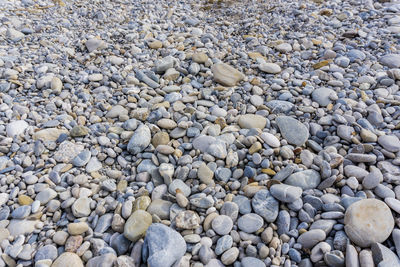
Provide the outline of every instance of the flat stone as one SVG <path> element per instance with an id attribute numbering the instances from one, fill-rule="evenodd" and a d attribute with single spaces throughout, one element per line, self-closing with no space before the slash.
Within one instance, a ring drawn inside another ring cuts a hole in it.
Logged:
<path id="1" fill-rule="evenodd" d="M 57 248 L 53 245 L 46 245 L 40 248 L 39 248 L 35 255 L 35 260 L 36 262 L 40 260 L 47 259 L 54 260 L 57 258 L 58 254 Z"/>
<path id="2" fill-rule="evenodd" d="M 72 164 L 77 167 L 82 167 L 86 165 L 89 161 L 91 158 L 91 154 L 89 150 L 87 149 L 86 149 L 82 151 L 72 160 Z"/>
<path id="3" fill-rule="evenodd" d="M 278 215 L 279 209 L 279 203 L 271 194 L 268 190 L 262 189 L 257 192 L 253 197 L 252 201 L 251 202 L 253 208 L 256 213 L 262 217 L 268 222 L 274 222 L 276 219 Z"/>
<path id="4" fill-rule="evenodd" d="M 303 190 L 312 189 L 316 188 L 319 184 L 321 180 L 320 175 L 317 171 L 313 170 L 304 170 L 306 171 L 302 171 L 291 174 L 289 177 L 284 180 L 285 184 L 286 184 L 299 187 L 303 189 Z"/>
<path id="5" fill-rule="evenodd" d="M 233 240 L 231 236 L 229 235 L 225 235 L 218 239 L 217 244 L 215 249 L 215 253 L 216 255 L 220 255 L 232 247 L 233 243 Z"/>
<path id="6" fill-rule="evenodd" d="M 51 128 L 48 128 L 41 130 L 34 133 L 32 137 L 33 137 L 34 140 L 51 141 L 56 141 L 62 133 L 63 134 L 68 134 L 68 131 L 64 129 Z"/>
<path id="7" fill-rule="evenodd" d="M 182 236 L 176 231 L 164 225 L 159 223 L 154 223 L 147 229 L 146 236 L 144 241 L 144 245 L 147 249 L 149 257 L 148 256 L 147 263 L 148 265 L 154 267 L 162 267 L 171 266 L 185 254 L 186 250 L 186 243 Z"/>
<path id="8" fill-rule="evenodd" d="M 400 54 L 387 54 L 389 55 L 382 56 L 379 60 L 379 61 L 381 64 L 390 68 L 400 68 Z"/>
<path id="9" fill-rule="evenodd" d="M 141 152 L 150 144 L 151 140 L 151 136 L 150 129 L 145 125 L 141 125 L 134 133 L 131 138 L 128 144 L 127 148 L 129 152 L 133 154 L 137 154 Z"/>
<path id="10" fill-rule="evenodd" d="M 211 68 L 211 70 L 214 76 L 214 80 L 222 85 L 231 87 L 236 85 L 237 83 L 245 78 L 244 74 L 240 72 L 231 66 L 224 63 L 215 63 Z"/>
<path id="11" fill-rule="evenodd" d="M 277 114 L 281 113 L 285 113 L 285 114 L 289 112 L 293 109 L 294 105 L 293 103 L 287 101 L 277 100 L 271 100 L 266 103 L 266 106 L 270 108 L 272 113 Z"/>
<path id="12" fill-rule="evenodd" d="M 63 141 L 59 146 L 53 157 L 58 162 L 65 163 L 69 163 L 84 150 L 84 146 L 80 144 L 78 144 L 68 141 Z"/>
<path id="13" fill-rule="evenodd" d="M 383 135 L 378 138 L 378 142 L 382 147 L 388 151 L 396 153 L 396 152 L 400 151 L 400 141 L 398 137 L 394 135 Z"/>
<path id="14" fill-rule="evenodd" d="M 263 132 L 260 136 L 263 141 L 269 146 L 273 148 L 275 148 L 280 147 L 280 143 L 279 139 L 272 134 L 271 133 Z"/>
<path id="15" fill-rule="evenodd" d="M 146 231 L 151 224 L 152 222 L 152 215 L 147 212 L 143 210 L 136 210 L 128 219 L 125 224 L 124 229 L 124 235 L 125 237 L 133 242 L 135 242 L 141 238 L 146 232 Z"/>
<path id="16" fill-rule="evenodd" d="M 318 243 L 324 240 L 325 240 L 326 236 L 325 232 L 323 230 L 319 229 L 315 229 L 306 232 L 300 235 L 296 242 L 300 243 L 304 248 L 311 248 Z"/>
<path id="17" fill-rule="evenodd" d="M 215 232 L 220 235 L 228 235 L 231 230 L 233 226 L 233 222 L 231 218 L 229 216 L 223 215 L 218 215 L 212 222 L 212 227 Z"/>
<path id="18" fill-rule="evenodd" d="M 79 218 L 80 217 L 88 217 L 91 212 L 90 205 L 91 199 L 90 199 L 86 197 L 81 197 L 77 199 L 72 206 L 71 209 L 75 217 Z"/>
<path id="19" fill-rule="evenodd" d="M 117 260 L 117 256 L 113 253 L 110 253 L 110 252 L 100 256 L 94 257 L 90 259 L 89 260 L 85 266 L 88 267 L 103 267 L 114 266 Z"/>
<path id="20" fill-rule="evenodd" d="M 263 218 L 260 216 L 254 213 L 250 213 L 242 216 L 238 219 L 238 226 L 240 230 L 245 232 L 248 233 L 253 233 L 257 231 L 263 226 L 264 222 Z"/>
<path id="21" fill-rule="evenodd" d="M 302 123 L 295 119 L 287 116 L 280 116 L 276 118 L 276 122 L 279 128 L 282 135 L 288 142 L 289 143 L 294 145 L 301 146 L 306 142 L 309 136 L 309 134 L 308 130 Z"/>
<path id="22" fill-rule="evenodd" d="M 367 247 L 376 242 L 380 243 L 386 240 L 391 233 L 394 227 L 394 220 L 390 208 L 382 201 L 375 199 L 363 199 L 352 204 L 346 211 L 344 219 L 345 229 L 346 233 L 350 239 L 360 247 Z"/>
<path id="23" fill-rule="evenodd" d="M 275 184 L 270 187 L 270 192 L 272 196 L 281 201 L 284 202 L 290 203 L 295 201 L 301 197 L 303 191 L 302 188 L 296 186 L 292 186 L 284 184 Z"/>
<path id="24" fill-rule="evenodd" d="M 78 235 L 82 234 L 88 230 L 89 228 L 88 224 L 85 222 L 79 222 L 75 223 L 69 223 L 68 226 L 68 230 L 69 234 L 74 235 Z"/>
<path id="25" fill-rule="evenodd" d="M 52 189 L 48 188 L 46 188 L 37 194 L 35 200 L 40 201 L 41 205 L 47 204 L 50 200 L 54 199 L 57 195 L 57 192 Z"/>
<path id="26" fill-rule="evenodd" d="M 263 117 L 259 115 L 251 114 L 247 114 L 239 116 L 238 123 L 241 128 L 249 129 L 253 128 L 264 129 L 264 128 L 266 124 L 266 118 Z"/>
<path id="27" fill-rule="evenodd" d="M 276 74 L 281 72 L 281 67 L 278 65 L 274 63 L 268 63 L 264 62 L 259 65 L 259 69 L 264 72 L 270 74 Z"/>
<path id="28" fill-rule="evenodd" d="M 200 219 L 199 215 L 195 212 L 190 210 L 185 210 L 178 213 L 175 218 L 176 225 L 178 228 L 185 229 L 195 229 L 199 227 L 200 225 Z"/>
<path id="29" fill-rule="evenodd" d="M 123 107 L 120 105 L 115 105 L 108 111 L 105 117 L 108 118 L 118 118 L 120 116 L 128 115 L 128 110 Z"/>

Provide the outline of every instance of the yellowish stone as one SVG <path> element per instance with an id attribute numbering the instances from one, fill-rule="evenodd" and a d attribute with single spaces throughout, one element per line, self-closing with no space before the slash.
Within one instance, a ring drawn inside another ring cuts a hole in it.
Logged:
<path id="1" fill-rule="evenodd" d="M 161 41 L 157 40 L 153 41 L 148 44 L 149 47 L 153 49 L 158 49 L 163 47 L 161 46 L 163 46 Z"/>
<path id="2" fill-rule="evenodd" d="M 255 142 L 249 149 L 249 153 L 252 154 L 253 154 L 257 152 L 262 149 L 262 146 L 260 142 Z"/>
<path id="3" fill-rule="evenodd" d="M 276 173 L 273 169 L 267 168 L 261 170 L 263 174 L 264 173 L 270 175 L 275 175 Z"/>
<path id="4" fill-rule="evenodd" d="M 18 203 L 21 205 L 29 205 L 34 202 L 33 201 L 29 196 L 24 195 L 20 195 L 18 198 Z"/>

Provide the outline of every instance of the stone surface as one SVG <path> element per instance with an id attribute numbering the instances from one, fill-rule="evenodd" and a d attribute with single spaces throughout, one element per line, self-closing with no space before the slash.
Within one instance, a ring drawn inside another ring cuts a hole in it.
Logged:
<path id="1" fill-rule="evenodd" d="M 135 210 L 137 211 L 133 212 L 131 216 L 129 217 L 124 226 L 124 236 L 128 239 L 134 242 L 135 242 L 143 236 L 146 232 L 146 231 L 151 224 L 152 223 L 152 219 L 151 215 L 147 212 L 143 210 Z"/>
<path id="2" fill-rule="evenodd" d="M 394 225 L 393 217 L 389 208 L 384 202 L 376 199 L 364 199 L 353 204 L 346 210 L 344 224 L 345 222 L 345 230 L 350 239 L 359 246 L 363 247 L 367 247 L 376 242 L 382 242 L 386 240 L 392 232 Z"/>
<path id="3" fill-rule="evenodd" d="M 214 78 L 215 81 L 225 86 L 229 86 L 230 87 L 234 86 L 240 81 L 244 79 L 244 74 L 240 72 L 231 66 L 227 64 L 223 63 L 216 63 L 218 64 L 214 64 L 211 68 Z"/>
<path id="4" fill-rule="evenodd" d="M 278 126 L 282 135 L 288 142 L 288 143 L 299 146 L 303 145 L 307 140 L 309 136 L 309 133 L 307 129 L 302 123 L 295 119 L 287 116 L 279 116 L 276 120 Z"/>
<path id="5" fill-rule="evenodd" d="M 167 266 L 171 266 L 185 254 L 186 250 L 186 244 L 184 240 L 180 234 L 174 230 L 164 225 L 157 223 L 150 226 L 147 230 L 144 244 L 148 251 L 149 256 L 147 260 L 149 266 L 160 267 Z"/>

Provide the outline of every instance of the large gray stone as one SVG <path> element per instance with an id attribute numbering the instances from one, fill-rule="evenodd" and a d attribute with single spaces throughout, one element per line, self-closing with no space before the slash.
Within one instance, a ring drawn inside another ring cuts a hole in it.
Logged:
<path id="1" fill-rule="evenodd" d="M 186 243 L 182 236 L 176 231 L 160 223 L 155 223 L 150 226 L 147 230 L 145 239 L 144 244 L 148 252 L 147 265 L 153 267 L 170 267 L 184 255 L 186 251 Z"/>
<path id="2" fill-rule="evenodd" d="M 279 128 L 282 135 L 288 142 L 289 143 L 294 145 L 301 146 L 306 142 L 309 136 L 309 132 L 307 128 L 302 123 L 295 119 L 287 116 L 280 116 L 276 118 L 276 122 Z"/>
<path id="3" fill-rule="evenodd" d="M 284 180 L 285 184 L 289 184 L 290 185 L 299 187 L 303 189 L 303 190 L 312 189 L 316 188 L 319 184 L 321 180 L 320 175 L 317 171 L 313 170 L 304 170 L 306 171 L 302 171 L 291 174 L 288 178 Z"/>
<path id="4" fill-rule="evenodd" d="M 135 154 L 137 154 L 141 152 L 150 144 L 151 140 L 151 133 L 149 128 L 145 125 L 141 125 L 134 133 L 131 138 L 128 144 L 127 149 L 130 153 Z"/>

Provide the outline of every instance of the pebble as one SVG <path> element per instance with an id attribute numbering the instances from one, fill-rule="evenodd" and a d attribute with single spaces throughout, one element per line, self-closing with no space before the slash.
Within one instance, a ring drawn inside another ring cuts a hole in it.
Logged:
<path id="1" fill-rule="evenodd" d="M 133 212 L 131 216 L 129 217 L 124 226 L 124 236 L 128 239 L 134 242 L 141 238 L 145 233 L 148 228 L 151 224 L 152 223 L 152 219 L 151 214 L 143 210 L 135 210 L 137 211 Z"/>
<path id="2" fill-rule="evenodd" d="M 215 81 L 225 86 L 231 87 L 234 86 L 240 81 L 244 79 L 245 75 L 228 64 L 222 63 L 217 63 L 212 66 L 211 70 L 213 74 L 214 78 Z"/>
<path id="3" fill-rule="evenodd" d="M 264 222 L 262 217 L 258 215 L 253 213 L 248 213 L 250 214 L 244 214 L 246 215 L 240 217 L 238 221 L 238 225 L 239 229 L 247 233 L 253 233 L 257 231 L 263 226 Z"/>
<path id="4" fill-rule="evenodd" d="M 360 247 L 367 247 L 376 242 L 380 243 L 386 240 L 392 232 L 394 225 L 394 220 L 389 207 L 382 201 L 375 199 L 363 199 L 352 204 L 346 211 L 344 221 L 346 233 L 350 239 Z"/>
<path id="5" fill-rule="evenodd" d="M 186 244 L 184 240 L 180 234 L 174 230 L 162 224 L 158 223 L 153 223 L 147 230 L 145 238 L 144 243 L 148 251 L 148 255 L 147 262 L 150 266 L 170 266 L 184 255 L 186 251 Z"/>
<path id="6" fill-rule="evenodd" d="M 222 236 L 228 234 L 231 230 L 233 226 L 233 222 L 231 218 L 228 216 L 224 215 L 220 215 L 218 216 L 212 220 L 212 227 L 214 231 L 218 234 Z"/>
<path id="7" fill-rule="evenodd" d="M 283 137 L 284 138 L 289 142 L 287 143 L 293 144 L 299 146 L 303 145 L 307 140 L 309 136 L 309 133 L 307 129 L 302 123 L 295 119 L 287 116 L 279 116 L 276 120 L 276 122 L 278 126 Z"/>
<path id="8" fill-rule="evenodd" d="M 270 191 L 271 195 L 280 201 L 290 203 L 295 201 L 301 197 L 303 190 L 299 187 L 292 186 L 283 184 L 276 184 L 271 186 Z"/>

